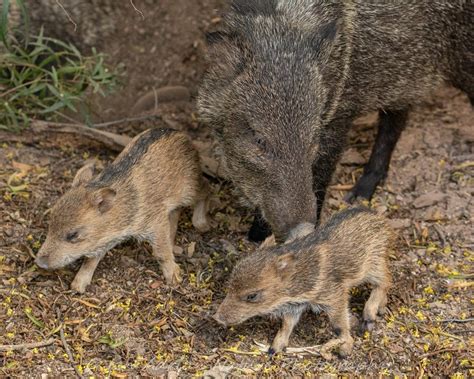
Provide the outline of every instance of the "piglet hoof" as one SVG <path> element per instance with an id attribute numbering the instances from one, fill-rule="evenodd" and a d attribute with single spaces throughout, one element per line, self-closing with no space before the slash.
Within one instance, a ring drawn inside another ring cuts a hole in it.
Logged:
<path id="1" fill-rule="evenodd" d="M 182 282 L 181 271 L 178 265 L 174 263 L 174 266 L 170 269 L 163 269 L 163 273 L 167 284 L 171 286 L 173 286 L 177 285 Z"/>
<path id="2" fill-rule="evenodd" d="M 78 280 L 77 276 L 73 281 L 70 286 L 73 291 L 77 292 L 82 294 L 85 293 L 87 287 L 89 283 L 84 281 L 79 278 Z"/>
<path id="3" fill-rule="evenodd" d="M 339 348 L 338 352 L 338 356 L 339 358 L 344 359 L 348 357 L 352 352 L 353 344 L 350 342 L 346 342 L 348 343 L 343 343 Z"/>
<path id="4" fill-rule="evenodd" d="M 193 225 L 200 233 L 204 233 L 209 231 L 211 229 L 211 225 L 206 218 L 203 220 L 195 221 L 193 224 Z"/>
<path id="5" fill-rule="evenodd" d="M 373 320 L 364 320 L 361 324 L 359 328 L 359 335 L 362 336 L 367 332 L 373 331 L 375 323 Z"/>

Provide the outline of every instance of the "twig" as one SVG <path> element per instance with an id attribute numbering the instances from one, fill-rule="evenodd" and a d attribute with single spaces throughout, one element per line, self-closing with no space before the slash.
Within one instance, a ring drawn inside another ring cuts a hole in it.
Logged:
<path id="1" fill-rule="evenodd" d="M 64 323 L 59 330 L 62 344 L 74 369 L 74 370 L 79 378 L 83 378 L 77 367 L 73 356 L 68 345 L 65 337 L 64 328 Z M 58 320 L 61 320 L 61 317 L 59 309 L 56 309 L 57 316 Z"/>
<path id="2" fill-rule="evenodd" d="M 145 20 L 145 17 L 142 11 L 137 8 L 134 3 L 133 0 L 130 0 L 130 2 L 135 11 L 140 14 L 143 20 Z"/>
<path id="3" fill-rule="evenodd" d="M 435 351 L 429 352 L 422 355 L 420 356 L 423 357 L 427 357 L 435 355 L 442 353 L 447 352 L 461 351 L 465 349 L 447 348 L 443 348 L 445 349 L 440 349 Z"/>
<path id="4" fill-rule="evenodd" d="M 35 120 L 31 124 L 31 130 L 34 132 L 47 132 L 64 133 L 81 135 L 100 142 L 112 150 L 121 151 L 131 140 L 131 138 L 127 136 L 94 129 L 81 124 L 73 125 L 75 124 L 66 124 L 56 123 L 54 124 L 47 122 Z"/>
<path id="5" fill-rule="evenodd" d="M 71 17 L 67 11 L 64 7 L 60 2 L 59 0 L 56 0 L 56 4 L 62 9 L 66 16 L 69 20 L 74 26 L 74 31 L 78 30 L 77 29 L 77 25 Z"/>
<path id="6" fill-rule="evenodd" d="M 28 343 L 19 344 L 15 345 L 0 345 L 0 351 L 20 350 L 25 349 L 29 349 L 48 346 L 54 343 L 55 342 L 55 338 L 50 338 L 50 339 L 38 342 Z"/>
<path id="7" fill-rule="evenodd" d="M 464 319 L 450 319 L 438 320 L 434 320 L 435 322 L 450 323 L 462 323 L 473 322 L 474 320 L 474 318 L 468 318 Z"/>
<path id="8" fill-rule="evenodd" d="M 437 233 L 442 243 L 442 244 L 443 249 L 446 245 L 446 238 L 443 231 L 442 230 L 437 224 L 433 224 L 433 227 Z"/>
<path id="9" fill-rule="evenodd" d="M 148 115 L 144 116 L 141 116 L 125 118 L 102 123 L 94 124 L 90 125 L 94 128 L 98 128 L 97 129 L 111 126 L 127 122 L 140 121 L 158 118 L 159 119 L 164 122 L 167 123 L 161 116 L 157 115 Z"/>

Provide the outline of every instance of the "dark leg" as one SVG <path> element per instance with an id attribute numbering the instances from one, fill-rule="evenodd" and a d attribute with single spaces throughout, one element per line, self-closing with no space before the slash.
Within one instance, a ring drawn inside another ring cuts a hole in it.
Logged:
<path id="1" fill-rule="evenodd" d="M 260 210 L 257 209 L 255 213 L 254 220 L 252 225 L 248 233 L 248 239 L 253 242 L 260 242 L 264 240 L 272 234 L 271 227 L 266 221 L 261 214 Z"/>
<path id="2" fill-rule="evenodd" d="M 317 222 L 319 223 L 320 217 L 326 194 L 327 187 L 329 184 L 337 164 L 346 145 L 348 131 L 351 124 L 351 120 L 343 120 L 328 125 L 322 133 L 319 143 L 319 151 L 321 152 L 313 164 L 312 173 L 313 171 L 313 189 L 316 197 L 317 205 Z"/>
<path id="3" fill-rule="evenodd" d="M 359 198 L 364 198 L 370 200 L 378 184 L 386 177 L 388 170 L 392 153 L 401 134 L 406 124 L 408 110 L 392 112 L 390 111 L 385 112 L 379 111 L 380 119 L 378 127 L 378 132 L 369 161 L 364 168 L 363 173 L 353 188 L 348 194 L 345 199 L 349 202 Z"/>

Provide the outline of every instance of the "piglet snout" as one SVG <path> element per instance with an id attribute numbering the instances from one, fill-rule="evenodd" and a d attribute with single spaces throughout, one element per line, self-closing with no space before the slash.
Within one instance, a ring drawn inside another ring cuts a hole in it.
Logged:
<path id="1" fill-rule="evenodd" d="M 224 326 L 226 326 L 226 322 L 225 321 L 219 313 L 218 311 L 217 313 L 216 313 L 211 317 L 220 324 Z"/>
<path id="2" fill-rule="evenodd" d="M 35 260 L 36 265 L 43 269 L 49 269 L 48 261 L 48 257 L 46 256 L 42 256 L 38 255 Z"/>

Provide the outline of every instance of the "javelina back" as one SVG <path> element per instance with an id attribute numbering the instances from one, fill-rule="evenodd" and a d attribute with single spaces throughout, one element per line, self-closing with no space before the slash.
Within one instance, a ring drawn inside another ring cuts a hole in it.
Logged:
<path id="1" fill-rule="evenodd" d="M 133 139 L 112 164 L 105 168 L 102 173 L 94 177 L 93 165 L 89 164 L 80 169 L 73 181 L 72 188 L 61 197 L 52 209 L 50 223 L 47 237 L 36 258 L 37 265 L 46 269 L 53 269 L 65 266 L 80 258 L 86 258 L 70 287 L 76 291 L 83 292 L 91 281 L 94 271 L 105 253 L 119 243 L 131 237 L 150 242 L 153 247 L 153 254 L 160 263 L 166 280 L 170 285 L 180 281 L 180 270 L 174 259 L 173 246 L 181 207 L 194 205 L 193 224 L 197 229 L 204 231 L 208 229 L 207 214 L 207 188 L 201 174 L 198 156 L 187 137 L 183 133 L 168 129 L 152 129 L 144 132 Z"/>
<path id="2" fill-rule="evenodd" d="M 223 150 L 228 175 L 250 203 L 260 209 L 279 240 L 283 240 L 290 229 L 302 222 L 315 222 L 324 200 L 326 189 L 346 142 L 349 127 L 356 116 L 375 110 L 380 110 L 379 130 L 369 162 L 349 197 L 371 197 L 378 183 L 386 176 L 392 152 L 406 122 L 409 107 L 424 98 L 443 82 L 449 82 L 464 91 L 474 101 L 474 3 L 470 1 L 433 1 L 429 0 L 384 2 L 368 1 L 276 0 L 234 0 L 223 20 L 222 30 L 209 34 L 209 69 L 200 90 L 198 104 L 202 120 L 212 126 Z M 258 223 L 253 225 L 251 238 L 261 240 Z"/>
<path id="3" fill-rule="evenodd" d="M 329 341 L 327 346 L 341 341 L 340 353 L 345 356 L 352 351 L 353 341 L 350 333 L 349 316 L 349 299 L 350 289 L 363 283 L 370 283 L 373 287 L 371 294 L 364 307 L 363 316 L 365 328 L 371 328 L 378 312 L 383 314 L 387 300 L 386 293 L 391 283 L 391 278 L 387 264 L 387 253 L 393 241 L 393 235 L 384 220 L 368 209 L 362 208 L 355 208 L 340 212 L 331 218 L 328 223 L 313 232 L 307 227 L 295 240 L 276 247 L 263 248 L 238 262 L 231 275 L 227 295 L 214 317 L 219 322 L 226 325 L 240 323 L 253 316 L 269 314 L 283 318 L 282 326 L 272 344 L 270 352 L 281 352 L 288 344 L 289 338 L 304 309 L 312 309 L 317 312 L 325 310 L 339 339 Z"/>

